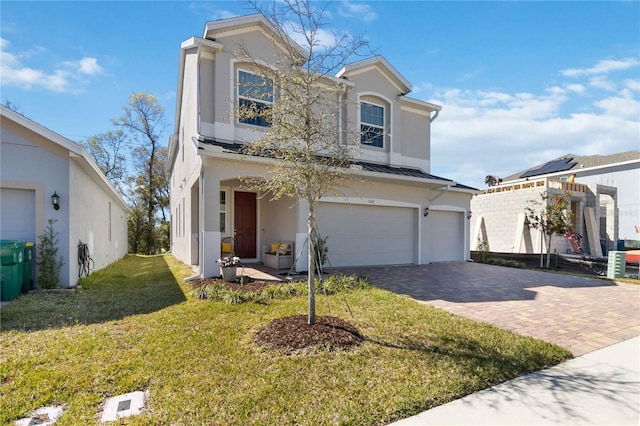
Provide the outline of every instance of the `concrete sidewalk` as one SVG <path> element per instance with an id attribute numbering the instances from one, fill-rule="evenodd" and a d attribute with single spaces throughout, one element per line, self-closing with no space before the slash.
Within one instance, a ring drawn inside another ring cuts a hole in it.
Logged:
<path id="1" fill-rule="evenodd" d="M 630 339 L 578 357 L 551 368 L 521 377 L 473 394 L 392 424 L 396 426 L 449 425 L 563 425 L 567 424 L 640 425 L 640 336 Z"/>

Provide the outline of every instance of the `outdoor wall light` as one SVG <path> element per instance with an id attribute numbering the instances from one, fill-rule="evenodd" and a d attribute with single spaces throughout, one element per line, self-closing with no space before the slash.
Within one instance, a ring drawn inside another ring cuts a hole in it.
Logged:
<path id="1" fill-rule="evenodd" d="M 427 217 L 429 214 L 429 207 L 425 207 L 423 215 L 425 216 L 423 217 Z"/>
<path id="2" fill-rule="evenodd" d="M 472 215 L 472 211 L 469 211 L 467 214 L 467 219 L 471 219 Z"/>
<path id="3" fill-rule="evenodd" d="M 51 201 L 54 209 L 57 210 L 59 210 L 60 206 L 59 204 L 60 198 L 56 191 L 54 191 L 54 193 L 51 197 Z"/>

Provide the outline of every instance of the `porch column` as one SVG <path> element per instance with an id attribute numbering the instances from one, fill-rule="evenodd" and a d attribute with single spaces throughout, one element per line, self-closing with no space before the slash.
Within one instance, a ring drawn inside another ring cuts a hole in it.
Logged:
<path id="1" fill-rule="evenodd" d="M 221 242 L 220 223 L 220 179 L 210 168 L 204 167 L 201 178 L 200 210 L 202 237 L 200 240 L 200 275 L 204 278 L 214 277 L 220 275 L 220 270 L 216 260 L 220 257 L 221 253 L 220 240 Z"/>

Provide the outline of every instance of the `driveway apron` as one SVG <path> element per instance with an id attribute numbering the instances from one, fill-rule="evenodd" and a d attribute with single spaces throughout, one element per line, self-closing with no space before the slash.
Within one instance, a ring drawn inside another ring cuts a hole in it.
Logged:
<path id="1" fill-rule="evenodd" d="M 575 357 L 640 335 L 640 286 L 626 283 L 545 272 L 525 270 L 467 262 L 420 265 L 382 267 L 340 268 L 340 272 L 365 276 L 376 286 L 471 319 L 557 344 L 570 350 Z"/>

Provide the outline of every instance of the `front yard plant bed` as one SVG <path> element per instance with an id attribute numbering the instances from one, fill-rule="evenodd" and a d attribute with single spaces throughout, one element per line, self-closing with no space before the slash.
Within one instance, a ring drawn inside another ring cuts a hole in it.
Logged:
<path id="1" fill-rule="evenodd" d="M 308 296 L 308 285 L 306 281 L 288 282 L 264 281 L 252 281 L 246 284 L 232 283 L 215 278 L 194 280 L 191 284 L 193 289 L 188 293 L 199 299 L 205 299 L 223 301 L 228 304 L 236 304 L 248 302 L 253 302 L 265 304 L 275 299 L 286 299 L 297 296 Z M 347 292 L 359 289 L 369 289 L 371 285 L 365 277 L 334 275 L 322 280 L 317 280 L 315 286 L 317 295 L 332 295 L 343 292 Z"/>
<path id="2" fill-rule="evenodd" d="M 81 289 L 71 294 L 31 294 L 22 296 L 0 309 L 0 424 L 11 424 L 39 407 L 60 405 L 68 407 L 56 425 L 98 424 L 106 398 L 134 391 L 150 392 L 143 414 L 122 421 L 132 425 L 168 424 L 285 425 L 383 425 L 523 374 L 550 366 L 569 358 L 569 352 L 551 344 L 468 320 L 377 288 L 355 289 L 317 298 L 317 317 L 337 317 L 350 323 L 365 340 L 350 350 L 326 350 L 285 355 L 280 351 L 264 350 L 254 339 L 258 331 L 278 319 L 307 313 L 307 298 L 298 294 L 286 299 L 273 299 L 267 304 L 250 303 L 232 304 L 187 296 L 193 287 L 182 280 L 193 272 L 170 256 L 130 256 L 82 280 Z"/>

